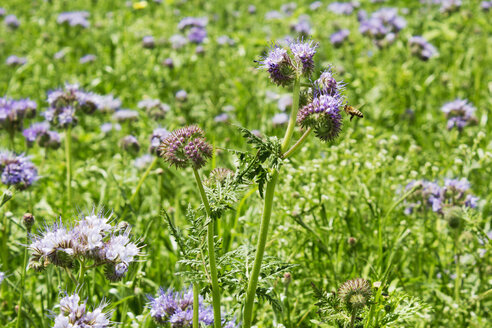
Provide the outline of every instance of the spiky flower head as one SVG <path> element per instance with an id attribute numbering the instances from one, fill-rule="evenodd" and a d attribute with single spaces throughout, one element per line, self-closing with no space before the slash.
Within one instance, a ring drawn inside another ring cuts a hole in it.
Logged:
<path id="1" fill-rule="evenodd" d="M 342 304 L 347 308 L 348 312 L 352 313 L 356 313 L 363 309 L 368 303 L 372 295 L 372 291 L 370 282 L 366 280 L 361 278 L 351 280 L 347 281 L 341 285 L 338 291 L 338 296 Z"/>
<path id="2" fill-rule="evenodd" d="M 319 44 L 311 40 L 308 41 L 298 40 L 290 43 L 290 49 L 293 55 L 296 68 L 298 72 L 306 77 L 310 77 L 314 69 L 314 62 L 313 58 L 316 53 L 316 50 Z"/>
<path id="3" fill-rule="evenodd" d="M 8 151 L 0 151 L 0 168 L 1 182 L 6 185 L 10 186 L 11 184 L 20 190 L 24 190 L 33 184 L 37 178 L 37 170 L 33 163 L 30 161 L 29 157 L 24 156 L 23 154 L 17 155 L 15 153 Z"/>
<path id="4" fill-rule="evenodd" d="M 178 168 L 183 168 L 191 166 L 196 169 L 203 167 L 208 159 L 212 157 L 212 146 L 205 141 L 203 130 L 196 126 L 188 126 L 174 131 L 162 141 L 158 149 L 159 155 L 166 161 Z"/>
<path id="5" fill-rule="evenodd" d="M 70 295 L 67 294 L 62 298 L 57 306 L 60 310 L 60 314 L 55 317 L 55 322 L 53 328 L 83 327 L 86 328 L 106 328 L 114 326 L 110 320 L 111 313 L 104 310 L 108 305 L 104 302 L 90 312 L 87 306 L 87 301 L 81 301 L 81 297 L 75 292 Z"/>
<path id="6" fill-rule="evenodd" d="M 334 96 L 322 94 L 313 99 L 312 102 L 300 109 L 297 116 L 297 123 L 303 128 L 313 128 L 316 135 L 321 141 L 330 141 L 335 139 L 341 131 L 342 123 L 342 118 L 341 111 L 342 101 L 339 95 Z"/>
<path id="7" fill-rule="evenodd" d="M 294 78 L 294 69 L 290 58 L 286 49 L 281 48 L 274 44 L 268 53 L 260 62 L 260 68 L 267 70 L 273 83 L 274 83 L 280 86 L 285 86 L 289 85 L 293 82 Z"/>
<path id="8" fill-rule="evenodd" d="M 319 90 L 318 93 L 334 96 L 338 95 L 342 91 L 345 84 L 336 80 L 332 71 L 331 66 L 329 68 L 322 72 L 320 76 L 314 83 L 315 87 Z"/>
<path id="9" fill-rule="evenodd" d="M 20 99 L 16 100 L 5 97 L 0 97 L 0 129 L 4 129 L 12 133 L 21 129 L 22 129 L 23 123 L 24 118 L 31 118 L 35 116 L 36 112 L 37 105 L 35 102 L 28 99 Z"/>

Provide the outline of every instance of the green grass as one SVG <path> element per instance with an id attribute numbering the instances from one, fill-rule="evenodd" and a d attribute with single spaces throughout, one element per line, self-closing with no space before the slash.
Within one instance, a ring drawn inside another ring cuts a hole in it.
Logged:
<path id="1" fill-rule="evenodd" d="M 80 211 L 88 211 L 94 205 L 114 211 L 133 226 L 133 232 L 144 239 L 146 257 L 132 267 L 122 282 L 109 283 L 99 268 L 88 273 L 88 303 L 95 306 L 105 297 L 114 309 L 113 320 L 125 327 L 155 327 L 145 306 L 147 294 L 155 294 L 159 286 L 180 288 L 188 283 L 175 273 L 186 269 L 178 263 L 179 251 L 159 213 L 163 207 L 182 228 L 188 203 L 197 209 L 201 201 L 190 170 L 179 171 L 158 160 L 128 210 L 124 207 L 145 171 L 133 167 L 133 157 L 122 152 L 117 143 L 126 134 L 134 134 L 142 144 L 140 155 L 146 154 L 152 130 L 160 125 L 170 130 L 192 123 L 198 123 L 219 152 L 204 171 L 208 172 L 216 166 L 234 168 L 233 157 L 223 149 L 249 149 L 234 126 L 213 121 L 226 105 L 232 105 L 231 122 L 270 135 L 283 136 L 284 128 L 272 128 L 271 119 L 278 111 L 276 102 L 267 99 L 266 92 L 289 93 L 274 86 L 254 62 L 269 48 L 267 43 L 292 34 L 289 27 L 302 13 L 310 14 L 314 39 L 321 44 L 316 56 L 317 72 L 330 63 L 346 83 L 346 96 L 351 105 L 365 103 L 363 120 L 346 121 L 343 135 L 335 145 L 320 144 L 314 137 L 283 166 L 276 193 L 266 253 L 291 265 L 292 283 L 284 290 L 281 274 L 269 285 L 276 296 L 285 294 L 290 303 L 280 315 L 264 300 L 255 307 L 256 327 L 273 327 L 275 321 L 290 327 L 317 327 L 311 320 L 319 320 L 311 283 L 333 292 L 347 279 L 358 277 L 385 282 L 385 290 L 403 292 L 428 304 L 432 310 L 416 322 L 414 327 L 484 327 L 490 324 L 490 243 L 482 234 L 491 231 L 492 202 L 492 122 L 487 119 L 492 107 L 492 35 L 491 14 L 482 12 L 477 1 L 465 1 L 460 11 L 449 15 L 441 14 L 438 7 L 422 5 L 417 1 L 388 1 L 384 6 L 408 7 L 407 26 L 398 35 L 394 44 L 380 50 L 359 33 L 356 15 L 338 16 L 325 10 L 327 3 L 314 13 L 309 10 L 309 1 L 300 2 L 292 17 L 267 22 L 263 17 L 268 10 L 279 10 L 281 1 L 256 2 L 257 14 L 247 15 L 248 3 L 239 1 L 169 1 L 137 11 L 125 6 L 124 1 L 13 1 L 1 5 L 10 13 L 16 14 L 22 25 L 13 32 L 0 22 L 0 94 L 15 98 L 29 97 L 37 102 L 39 113 L 46 107 L 46 92 L 67 82 L 77 82 L 90 91 L 103 94 L 111 93 L 123 101 L 123 108 L 135 109 L 143 97 L 158 98 L 172 107 L 165 119 L 155 120 L 140 112 L 140 120 L 106 136 L 99 131 L 100 123 L 111 121 L 111 115 L 99 113 L 84 117 L 72 131 L 72 208 L 66 209 L 65 155 L 63 149 L 46 151 L 38 147 L 27 149 L 20 133 L 15 137 L 15 150 L 32 156 L 41 177 L 29 191 L 16 192 L 13 199 L 0 209 L 1 268 L 9 276 L 0 286 L 0 327 L 15 327 L 26 238 L 21 218 L 25 212 L 35 213 L 35 232 L 59 217 L 69 221 Z M 473 193 L 481 198 L 479 209 L 470 211 L 458 235 L 435 213 L 404 215 L 400 190 L 413 179 L 439 180 L 463 177 L 470 181 Z M 42 273 L 27 271 L 24 294 L 25 327 L 50 327 L 49 310 L 53 310 L 70 279 L 65 272 L 52 266 Z M 240 204 L 218 221 L 218 234 L 226 239 L 222 252 L 233 250 L 242 245 L 256 245 L 263 202 L 257 193 L 246 191 L 240 197 Z M 176 25 L 184 16 L 208 16 L 206 54 L 196 55 L 193 44 L 174 51 L 165 40 L 178 32 Z M 466 127 L 462 133 L 446 130 L 446 120 L 440 106 L 458 97 L 468 99 L 477 109 L 478 125 Z M 423 35 L 439 50 L 439 56 L 425 63 L 411 55 L 407 40 L 413 35 Z M 85 9 L 91 12 L 89 29 L 64 28 L 55 23 L 59 12 Z M 225 290 L 222 295 L 223 311 L 239 316 L 237 300 L 245 298 Z M 339 48 L 332 48 L 328 37 L 338 27 L 351 29 L 349 40 Z M 457 298 L 452 275 L 456 272 L 455 255 L 459 254 L 463 281 Z M 3 64 L 10 54 L 27 57 L 29 63 L 16 69 Z M 143 49 L 141 38 L 152 34 L 158 43 L 155 49 Z M 216 37 L 227 34 L 237 42 L 234 46 L 217 45 Z M 180 89 L 188 91 L 189 101 L 180 105 L 173 96 Z M 78 59 L 86 54 L 96 54 L 96 63 L 81 65 Z M 1 130 L 0 148 L 10 148 L 7 133 Z M 371 13 L 382 5 L 361 1 L 362 7 Z M 171 70 L 160 63 L 170 56 L 176 67 Z M 64 60 L 54 60 L 52 55 L 65 48 Z M 358 240 L 353 247 L 347 243 L 349 236 Z M 411 117 L 405 114 L 408 108 L 415 112 Z M 302 135 L 297 129 L 293 140 Z"/>

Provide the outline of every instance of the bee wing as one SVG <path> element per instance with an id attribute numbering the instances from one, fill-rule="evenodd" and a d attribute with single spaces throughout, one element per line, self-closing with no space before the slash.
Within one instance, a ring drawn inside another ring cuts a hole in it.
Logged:
<path id="1" fill-rule="evenodd" d="M 367 104 L 365 103 L 361 104 L 360 104 L 355 107 L 358 111 L 359 110 L 365 106 Z"/>

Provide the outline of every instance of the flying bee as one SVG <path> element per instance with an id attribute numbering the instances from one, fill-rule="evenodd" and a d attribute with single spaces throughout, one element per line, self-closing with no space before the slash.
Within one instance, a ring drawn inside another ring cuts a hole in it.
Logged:
<path id="1" fill-rule="evenodd" d="M 359 110 L 366 104 L 364 104 L 354 107 L 347 104 L 344 106 L 344 110 L 348 116 L 349 114 L 350 116 L 350 121 L 352 120 L 354 116 L 356 116 L 360 118 L 363 118 L 363 113 Z"/>

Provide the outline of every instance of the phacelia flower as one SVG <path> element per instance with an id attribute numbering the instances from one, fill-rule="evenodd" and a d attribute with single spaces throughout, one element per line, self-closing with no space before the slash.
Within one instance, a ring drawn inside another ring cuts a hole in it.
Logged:
<path id="1" fill-rule="evenodd" d="M 307 37 L 312 34 L 312 31 L 309 16 L 305 15 L 301 15 L 299 18 L 297 23 L 291 25 L 291 30 L 296 33 L 301 37 Z"/>
<path id="2" fill-rule="evenodd" d="M 421 36 L 414 36 L 410 38 L 409 42 L 411 49 L 412 54 L 418 56 L 421 60 L 426 61 L 431 58 L 438 55 L 438 52 L 436 48 Z"/>
<path id="3" fill-rule="evenodd" d="M 76 27 L 88 28 L 90 25 L 90 21 L 89 23 L 88 19 L 90 15 L 89 12 L 83 11 L 77 11 L 73 12 L 65 12 L 58 15 L 57 22 L 59 24 L 65 24 L 69 26 Z"/>
<path id="4" fill-rule="evenodd" d="M 377 45 L 381 47 L 388 44 L 392 43 L 396 37 L 397 33 L 406 26 L 406 20 L 402 17 L 398 15 L 398 10 L 395 8 L 382 8 L 375 12 L 368 18 L 367 15 L 364 11 L 360 11 L 358 17 L 360 24 L 359 30 L 361 34 L 369 36 L 375 40 Z"/>
<path id="5" fill-rule="evenodd" d="M 139 114 L 138 111 L 127 109 L 120 109 L 113 114 L 113 118 L 119 122 L 131 122 L 138 121 Z"/>
<path id="6" fill-rule="evenodd" d="M 32 146 L 33 142 L 37 142 L 39 146 L 45 148 L 58 149 L 61 143 L 60 136 L 58 132 L 49 130 L 50 126 L 48 122 L 41 122 L 39 123 L 34 123 L 28 128 L 23 131 L 23 134 L 27 142 L 28 146 Z"/>
<path id="7" fill-rule="evenodd" d="M 138 103 L 138 108 L 145 110 L 151 117 L 156 119 L 160 119 L 164 118 L 166 114 L 170 111 L 170 106 L 167 104 L 161 102 L 160 100 L 156 99 L 148 99 L 150 98 L 142 100 Z"/>
<path id="8" fill-rule="evenodd" d="M 349 15 L 353 12 L 354 8 L 355 7 L 353 3 L 349 2 L 333 2 L 328 6 L 328 10 L 336 14 L 341 15 Z"/>
<path id="9" fill-rule="evenodd" d="M 79 59 L 79 63 L 81 64 L 85 64 L 95 62 L 97 58 L 94 54 L 88 54 L 86 55 L 85 55 Z"/>
<path id="10" fill-rule="evenodd" d="M 276 113 L 272 118 L 272 123 L 274 126 L 278 126 L 283 125 L 288 123 L 289 119 L 289 115 L 285 113 Z"/>
<path id="11" fill-rule="evenodd" d="M 164 139 L 170 135 L 170 133 L 167 129 L 163 128 L 157 128 L 155 129 L 154 129 L 150 139 L 150 153 L 154 153 L 163 141 Z"/>
<path id="12" fill-rule="evenodd" d="M 316 135 L 321 141 L 330 141 L 335 139 L 341 131 L 342 123 L 341 107 L 342 103 L 341 97 L 338 94 L 333 96 L 325 94 L 321 94 L 313 99 L 311 103 L 309 103 L 299 110 L 297 117 L 297 123 L 303 128 L 313 128 Z"/>
<path id="13" fill-rule="evenodd" d="M 183 30 L 187 28 L 197 27 L 200 28 L 204 28 L 207 26 L 208 20 L 206 17 L 184 17 L 178 24 L 178 29 Z"/>
<path id="14" fill-rule="evenodd" d="M 21 57 L 14 55 L 10 55 L 12 56 L 7 57 L 6 62 L 5 62 L 7 66 L 13 67 L 25 65 L 27 62 L 27 58 L 25 57 Z"/>
<path id="15" fill-rule="evenodd" d="M 0 151 L 0 166 L 1 182 L 6 185 L 11 186 L 11 185 L 21 190 L 25 189 L 32 185 L 37 180 L 37 170 L 36 168 L 29 158 L 23 155 L 17 155 L 8 151 Z"/>
<path id="16" fill-rule="evenodd" d="M 153 49 L 155 46 L 155 40 L 153 36 L 144 36 L 142 40 L 142 44 L 143 48 L 149 49 Z"/>
<path id="17" fill-rule="evenodd" d="M 109 320 L 112 314 L 111 312 L 104 312 L 107 305 L 106 303 L 102 303 L 91 311 L 90 312 L 87 306 L 87 301 L 81 301 L 81 297 L 75 292 L 70 295 L 66 294 L 60 301 L 60 305 L 55 306 L 60 309 L 60 314 L 56 316 L 53 328 L 73 328 L 77 327 L 92 328 L 106 328 L 113 327 L 113 323 Z"/>
<path id="18" fill-rule="evenodd" d="M 441 7 L 440 9 L 441 13 L 446 13 L 448 14 L 456 11 L 459 10 L 462 4 L 462 1 L 460 0 L 442 0 L 441 3 Z"/>
<path id="19" fill-rule="evenodd" d="M 308 41 L 304 42 L 304 41 L 299 40 L 290 43 L 290 48 L 294 57 L 294 61 L 296 62 L 298 71 L 302 73 L 304 76 L 309 77 L 312 73 L 314 69 L 314 62 L 313 58 L 316 52 L 316 48 L 318 47 L 318 44 L 312 41 Z"/>
<path id="20" fill-rule="evenodd" d="M 266 57 L 263 58 L 260 62 L 260 68 L 267 70 L 273 83 L 274 83 L 280 86 L 286 86 L 292 83 L 294 77 L 294 73 L 291 59 L 288 55 L 287 50 L 274 45 Z"/>
<path id="21" fill-rule="evenodd" d="M 357 313 L 363 309 L 367 305 L 370 300 L 372 296 L 372 288 L 370 283 L 366 280 L 361 278 L 356 278 L 358 279 L 350 280 L 344 283 L 339 287 L 337 295 L 341 302 L 346 308 L 349 313 Z"/>
<path id="22" fill-rule="evenodd" d="M 481 7 L 483 11 L 488 12 L 492 7 L 492 0 L 488 1 L 482 1 L 481 3 Z"/>
<path id="23" fill-rule="evenodd" d="M 186 91 L 184 90 L 180 90 L 176 92 L 175 97 L 177 101 L 183 102 L 187 101 L 188 97 L 188 95 Z"/>
<path id="24" fill-rule="evenodd" d="M 16 29 L 20 26 L 20 22 L 16 16 L 12 14 L 11 15 L 7 15 L 4 19 L 5 25 L 10 28 L 12 29 Z"/>
<path id="25" fill-rule="evenodd" d="M 124 150 L 132 154 L 134 154 L 138 153 L 140 149 L 140 145 L 136 137 L 132 135 L 127 135 L 120 140 L 120 144 L 123 149 Z"/>
<path id="26" fill-rule="evenodd" d="M 98 111 L 105 113 L 114 112 L 120 108 L 122 104 L 121 100 L 117 99 L 113 95 L 109 94 L 110 95 L 99 95 L 95 97 Z"/>
<path id="27" fill-rule="evenodd" d="M 107 122 L 109 123 L 103 123 L 100 127 L 101 131 L 106 134 L 114 130 L 115 131 L 120 131 L 121 129 L 121 125 L 117 123 L 111 123 Z"/>
<path id="28" fill-rule="evenodd" d="M 447 126 L 448 130 L 450 130 L 455 127 L 460 131 L 467 125 L 471 125 L 477 123 L 477 119 L 474 114 L 477 109 L 466 100 L 461 99 L 457 99 L 453 101 L 446 103 L 440 110 L 445 113 L 446 117 L 448 120 Z"/>
<path id="29" fill-rule="evenodd" d="M 175 34 L 169 38 L 169 42 L 171 43 L 173 49 L 178 49 L 183 48 L 187 43 L 188 45 L 188 39 L 183 36 L 179 34 Z"/>
<path id="30" fill-rule="evenodd" d="M 5 274 L 4 272 L 0 272 L 0 286 L 2 284 L 3 280 L 4 280 L 6 275 Z"/>
<path id="31" fill-rule="evenodd" d="M 345 83 L 341 82 L 338 82 L 335 78 L 330 66 L 329 68 L 322 72 L 320 76 L 314 83 L 315 88 L 317 88 L 321 94 L 333 96 L 339 95 L 343 89 Z"/>
<path id="32" fill-rule="evenodd" d="M 230 117 L 229 118 L 229 114 L 226 113 L 222 113 L 214 117 L 214 122 L 219 123 L 223 123 L 229 121 Z"/>
<path id="33" fill-rule="evenodd" d="M 200 44 L 203 42 L 207 35 L 207 33 L 205 29 L 204 28 L 196 27 L 192 27 L 189 31 L 187 36 L 189 41 L 193 43 Z"/>
<path id="34" fill-rule="evenodd" d="M 339 47 L 348 37 L 350 35 L 350 31 L 347 29 L 342 29 L 330 35 L 330 41 L 335 47 Z"/>
<path id="35" fill-rule="evenodd" d="M 171 165 L 181 168 L 191 166 L 196 169 L 203 167 L 208 159 L 212 157 L 212 146 L 207 143 L 205 139 L 203 130 L 196 126 L 189 126 L 174 131 L 164 139 L 158 149 L 158 152 L 161 157 Z"/>
<path id="36" fill-rule="evenodd" d="M 37 105 L 35 102 L 28 99 L 21 99 L 17 100 L 11 99 L 4 97 L 0 97 L 0 129 L 4 129 L 12 134 L 16 131 L 21 130 L 23 126 L 23 122 L 24 118 L 31 118 L 35 116 Z"/>
<path id="37" fill-rule="evenodd" d="M 130 238 L 131 227 L 127 226 L 124 230 L 112 224 L 111 215 L 106 216 L 101 212 L 97 213 L 93 212 L 88 215 L 81 215 L 72 227 L 65 226 L 61 220 L 50 226 L 46 226 L 43 232 L 32 237 L 32 242 L 29 248 L 32 252 L 29 267 L 37 271 L 41 271 L 50 264 L 62 267 L 71 268 L 77 259 L 82 259 L 86 261 L 92 260 L 95 266 L 105 265 L 106 278 L 112 281 L 120 280 L 126 273 L 130 264 L 141 254 L 139 245 Z"/>

